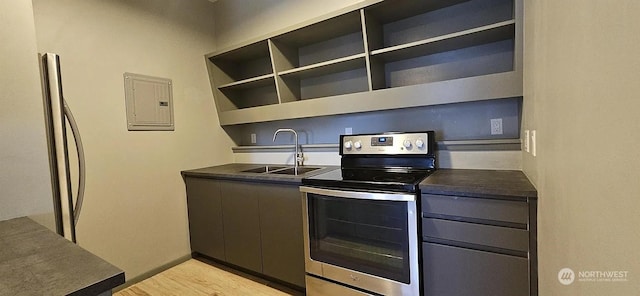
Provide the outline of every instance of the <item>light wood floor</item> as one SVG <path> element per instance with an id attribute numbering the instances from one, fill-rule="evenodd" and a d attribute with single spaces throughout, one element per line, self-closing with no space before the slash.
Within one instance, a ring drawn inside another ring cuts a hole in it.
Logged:
<path id="1" fill-rule="evenodd" d="M 292 295 L 281 291 L 260 283 L 199 261 L 192 259 L 181 264 L 169 269 L 143 281 L 133 285 L 114 294 L 116 296 L 163 296 L 176 295 L 185 296 L 196 295 L 219 296 L 243 295 L 262 296 L 281 296 Z"/>

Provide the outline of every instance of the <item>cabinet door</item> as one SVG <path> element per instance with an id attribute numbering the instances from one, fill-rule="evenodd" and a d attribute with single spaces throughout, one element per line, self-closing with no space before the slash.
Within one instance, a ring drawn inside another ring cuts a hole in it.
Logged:
<path id="1" fill-rule="evenodd" d="M 258 196 L 259 190 L 257 184 L 226 181 L 220 181 L 220 188 L 222 199 L 223 216 L 224 226 L 224 238 L 226 261 L 232 264 L 257 272 L 262 272 L 262 262 L 260 232 L 259 205 Z"/>
<path id="2" fill-rule="evenodd" d="M 263 273 L 267 275 L 301 287 L 305 287 L 305 280 L 302 220 L 302 208 L 301 195 L 297 186 L 275 185 L 266 185 L 261 185 L 260 204 L 260 222 L 262 238 Z"/>
<path id="3" fill-rule="evenodd" d="M 191 250 L 198 253 L 221 260 L 225 260 L 225 251 L 223 231 L 222 208 L 219 183 L 215 180 L 207 179 L 186 177 L 187 202 L 189 219 L 189 223 Z"/>
<path id="4" fill-rule="evenodd" d="M 423 243 L 423 288 L 425 296 L 453 295 L 464 296 L 490 295 L 495 296 L 524 296 L 529 295 L 529 283 L 528 262 L 526 258 L 519 257 L 430 243 Z"/>

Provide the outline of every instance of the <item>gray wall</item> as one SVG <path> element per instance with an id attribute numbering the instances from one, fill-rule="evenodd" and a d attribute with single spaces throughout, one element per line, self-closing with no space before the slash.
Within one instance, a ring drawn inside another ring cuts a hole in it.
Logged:
<path id="1" fill-rule="evenodd" d="M 292 137 L 284 135 L 277 137 L 276 142 L 272 142 L 273 133 L 279 128 L 293 128 L 300 132 L 300 144 L 309 144 L 337 143 L 340 135 L 345 133 L 345 128 L 351 127 L 354 134 L 361 133 L 375 133 L 393 131 L 414 131 L 435 130 L 437 140 L 515 139 L 519 138 L 521 116 L 521 98 L 509 98 L 507 99 L 451 104 L 363 113 L 302 119 L 288 120 L 225 127 L 226 131 L 239 146 L 258 145 L 292 144 Z M 503 118 L 503 135 L 490 135 L 490 121 L 494 118 Z M 257 137 L 257 144 L 250 143 L 250 136 L 254 132 Z"/>

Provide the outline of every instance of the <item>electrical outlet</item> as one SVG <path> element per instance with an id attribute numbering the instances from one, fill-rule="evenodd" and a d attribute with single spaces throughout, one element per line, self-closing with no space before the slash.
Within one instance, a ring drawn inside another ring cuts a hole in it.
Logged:
<path id="1" fill-rule="evenodd" d="M 496 119 L 492 119 L 490 120 L 491 128 L 491 135 L 502 135 L 503 133 L 503 131 L 502 118 L 498 118 Z"/>
<path id="2" fill-rule="evenodd" d="M 256 134 L 254 133 L 253 133 L 249 136 L 251 136 L 251 142 L 252 144 L 256 144 L 257 140 L 256 138 Z"/>
<path id="3" fill-rule="evenodd" d="M 530 142 L 531 148 L 531 152 L 534 157 L 537 155 L 536 142 L 536 130 L 532 130 L 531 133 L 531 144 Z"/>
<path id="4" fill-rule="evenodd" d="M 530 132 L 529 130 L 525 130 L 524 133 L 524 149 L 528 154 L 530 151 L 530 145 L 529 136 Z"/>
<path id="5" fill-rule="evenodd" d="M 351 135 L 352 133 L 352 128 L 350 127 L 345 128 L 345 132 L 344 130 L 345 135 Z"/>

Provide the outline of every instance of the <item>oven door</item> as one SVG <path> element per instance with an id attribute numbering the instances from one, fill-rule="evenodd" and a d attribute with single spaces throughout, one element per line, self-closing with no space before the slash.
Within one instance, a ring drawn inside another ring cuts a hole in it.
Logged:
<path id="1" fill-rule="evenodd" d="M 416 194 L 386 192 L 349 191 L 302 186 L 303 207 L 305 239 L 305 268 L 307 273 L 373 292 L 385 295 L 419 295 L 418 240 L 416 209 Z"/>

